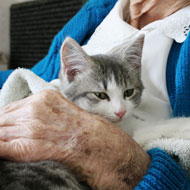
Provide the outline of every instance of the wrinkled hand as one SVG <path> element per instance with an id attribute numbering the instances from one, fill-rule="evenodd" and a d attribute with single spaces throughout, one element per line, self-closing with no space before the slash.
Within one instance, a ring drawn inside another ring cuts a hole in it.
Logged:
<path id="1" fill-rule="evenodd" d="M 120 190 L 133 189 L 137 184 L 145 173 L 150 162 L 149 156 L 126 134 L 121 129 L 104 119 L 86 112 L 67 100 L 59 93 L 55 91 L 45 90 L 22 100 L 8 105 L 0 110 L 0 156 L 13 160 L 20 161 L 56 160 L 63 162 L 71 168 L 78 176 L 81 180 L 85 180 L 93 189 L 100 190 L 113 190 L 118 189 Z"/>

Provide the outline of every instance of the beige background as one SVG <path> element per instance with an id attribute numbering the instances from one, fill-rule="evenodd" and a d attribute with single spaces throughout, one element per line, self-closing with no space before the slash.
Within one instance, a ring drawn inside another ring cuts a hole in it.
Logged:
<path id="1" fill-rule="evenodd" d="M 0 0 L 0 52 L 4 52 L 8 57 L 9 55 L 9 22 L 10 14 L 9 9 L 11 4 L 19 2 L 32 1 L 30 0 Z"/>

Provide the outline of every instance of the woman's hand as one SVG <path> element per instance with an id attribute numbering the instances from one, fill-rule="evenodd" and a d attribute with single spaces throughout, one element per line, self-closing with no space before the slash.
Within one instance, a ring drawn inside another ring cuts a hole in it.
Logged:
<path id="1" fill-rule="evenodd" d="M 100 190 L 113 190 L 118 189 L 120 190 L 133 189 L 139 182 L 149 166 L 150 160 L 149 156 L 136 144 L 134 140 L 124 133 L 121 129 L 104 119 L 86 112 L 67 100 L 59 93 L 55 91 L 45 90 L 22 100 L 8 105 L 0 110 L 0 156 L 13 160 L 20 161 L 56 160 L 63 162 L 72 169 L 75 174 L 82 180 L 86 181 L 93 189 Z"/>

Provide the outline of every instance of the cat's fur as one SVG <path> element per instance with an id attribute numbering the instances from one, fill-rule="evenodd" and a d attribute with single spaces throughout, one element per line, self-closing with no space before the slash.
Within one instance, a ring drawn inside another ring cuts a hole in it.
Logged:
<path id="1" fill-rule="evenodd" d="M 130 112 L 139 105 L 143 89 L 143 85 L 140 78 L 142 49 L 144 37 L 142 35 L 130 44 L 123 46 L 122 50 L 116 49 L 107 55 L 102 55 L 88 56 L 76 42 L 68 38 L 62 46 L 61 54 L 62 62 L 60 74 L 60 90 L 62 94 L 85 110 L 102 116 L 113 122 L 119 122 L 125 119 Z M 107 99 L 101 99 L 96 96 L 95 93 L 104 93 L 107 95 Z M 134 91 L 132 95 L 128 97 L 124 96 L 125 92 L 130 90 Z M 127 112 L 120 118 L 117 113 L 123 112 Z"/>
<path id="2" fill-rule="evenodd" d="M 53 161 L 47 161 L 19 163 L 12 162 L 5 160 L 0 160 L 0 190 L 90 190 L 90 188 L 83 184 L 78 182 L 72 173 L 61 163 Z"/>
<path id="3" fill-rule="evenodd" d="M 104 55 L 88 56 L 74 40 L 67 38 L 63 44 L 61 50 L 61 57 L 62 63 L 60 73 L 61 90 L 64 95 L 84 109 L 90 112 L 98 114 L 114 122 L 118 122 L 122 119 L 136 107 L 139 105 L 143 87 L 140 77 L 140 68 L 142 48 L 143 41 L 143 37 L 139 37 L 135 42 L 123 47 L 122 50 L 116 49 L 109 55 Z M 47 161 L 23 163 L 16 163 L 5 160 L 0 160 L 0 189 L 5 190 L 84 190 L 91 189 L 83 184 L 79 184 L 74 175 L 61 163 L 53 161 Z M 110 97 L 101 101 L 94 93 L 99 93 L 101 92 L 105 93 Z M 124 92 L 129 89 L 134 89 L 134 93 L 129 97 L 124 97 Z M 119 115 L 120 111 L 123 115 Z"/>
<path id="4" fill-rule="evenodd" d="M 62 63 L 61 67 L 60 76 L 61 86 L 60 91 L 69 99 L 85 110 L 102 116 L 115 123 L 131 136 L 145 149 L 155 147 L 160 147 L 167 151 L 171 155 L 175 154 L 180 159 L 179 163 L 185 168 L 190 168 L 189 161 L 184 159 L 184 156 L 188 157 L 188 145 L 185 143 L 183 154 L 176 150 L 174 146 L 172 147 L 169 142 L 166 142 L 168 138 L 172 139 L 177 138 L 183 140 L 190 140 L 190 135 L 189 118 L 183 118 L 169 119 L 168 109 L 158 100 L 149 93 L 147 89 L 143 89 L 143 85 L 141 79 L 141 59 L 144 36 L 140 36 L 130 44 L 123 44 L 118 48 L 115 49 L 107 55 L 88 56 L 76 42 L 69 39 L 66 40 L 62 47 L 61 54 L 61 59 Z M 103 100 L 96 97 L 95 92 L 104 92 L 109 98 Z M 134 89 L 132 96 L 124 98 L 124 92 L 128 89 Z M 117 112 L 123 112 L 122 117 L 118 116 Z M 166 140 L 164 146 L 162 146 L 162 140 Z"/>

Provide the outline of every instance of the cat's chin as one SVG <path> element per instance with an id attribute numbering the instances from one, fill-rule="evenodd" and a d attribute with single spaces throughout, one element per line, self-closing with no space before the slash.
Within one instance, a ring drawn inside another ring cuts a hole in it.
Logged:
<path id="1" fill-rule="evenodd" d="M 102 117 L 103 117 L 113 123 L 117 123 L 122 121 L 123 119 L 124 118 L 121 119 L 117 117 L 113 117 L 101 114 L 96 113 L 94 112 L 90 112 L 96 114 Z"/>
<path id="2" fill-rule="evenodd" d="M 104 117 L 111 122 L 116 124 L 120 122 L 121 122 L 122 119 L 114 118 L 112 118 Z"/>
<path id="3" fill-rule="evenodd" d="M 119 119 L 117 118 L 115 119 L 110 119 L 111 122 L 116 124 L 120 123 L 123 119 Z"/>

